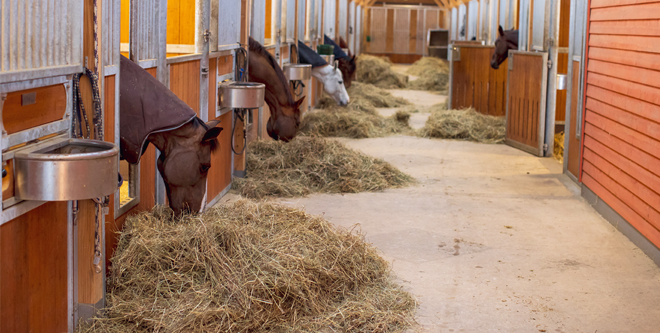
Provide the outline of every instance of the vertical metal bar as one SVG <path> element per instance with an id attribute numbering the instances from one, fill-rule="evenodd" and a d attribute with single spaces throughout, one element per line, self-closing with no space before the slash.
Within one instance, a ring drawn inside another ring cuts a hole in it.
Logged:
<path id="1" fill-rule="evenodd" d="M 67 321 L 68 331 L 73 332 L 74 328 L 74 324 L 76 321 L 77 313 L 75 305 L 76 303 L 78 291 L 77 284 L 78 286 L 77 268 L 77 260 L 75 260 L 76 246 L 78 244 L 74 244 L 74 240 L 77 239 L 77 228 L 74 224 L 74 212 L 73 201 L 68 201 L 67 204 L 67 281 L 67 312 L 68 316 Z"/>
<path id="2" fill-rule="evenodd" d="M 25 0 L 25 20 L 26 32 L 25 62 L 25 68 L 27 69 L 36 68 L 33 65 L 33 53 L 32 40 L 35 36 L 33 32 L 33 27 L 36 23 L 36 20 L 33 19 L 33 0 Z"/>
<path id="3" fill-rule="evenodd" d="M 196 0 L 196 41 L 195 46 L 196 52 L 202 54 L 200 61 L 200 78 L 199 101 L 200 105 L 199 110 L 199 117 L 204 121 L 208 121 L 209 74 L 209 47 L 208 38 L 204 33 L 210 31 L 210 0 Z"/>
<path id="4" fill-rule="evenodd" d="M 546 126 L 545 141 L 547 149 L 544 153 L 544 156 L 552 156 L 553 150 L 551 147 L 554 142 L 556 110 L 556 98 L 557 96 L 556 83 L 558 63 L 558 56 L 560 20 L 560 10 L 561 0 L 551 0 L 551 9 L 549 15 L 545 15 L 548 19 L 547 27 L 548 31 L 548 39 L 553 42 L 548 44 L 548 59 L 551 67 L 548 71 L 547 78 L 547 83 Z"/>
<path id="5" fill-rule="evenodd" d="M 17 51 L 17 70 L 26 69 L 25 64 L 25 58 L 27 57 L 26 48 L 26 27 L 30 23 L 26 21 L 25 14 L 25 1 L 17 1 L 17 8 L 18 16 L 14 18 L 17 22 L 17 45 L 16 43 Z"/>
<path id="6" fill-rule="evenodd" d="M 156 0 L 155 4 L 155 8 L 157 23 L 156 42 L 158 59 L 157 66 L 157 78 L 162 84 L 169 88 L 169 67 L 166 62 L 166 57 L 167 51 L 166 47 L 167 11 L 167 0 Z M 155 191 L 156 203 L 160 205 L 165 205 L 166 201 L 166 188 L 162 177 L 156 165 L 155 175 L 156 179 L 155 186 Z M 160 151 L 156 150 L 156 161 L 160 156 Z"/>
<path id="7" fill-rule="evenodd" d="M 138 47 L 139 43 L 139 27 L 138 12 L 139 0 L 130 0 L 129 17 L 129 57 L 133 62 L 137 63 L 139 59 L 139 51 Z"/>
<path id="8" fill-rule="evenodd" d="M 17 45 L 18 41 L 17 30 L 18 29 L 17 24 L 18 12 L 17 8 L 19 0 L 10 0 L 10 9 L 11 15 L 9 19 L 10 23 L 10 34 L 9 49 L 10 65 L 9 70 L 18 70 L 18 62 L 17 60 L 18 56 L 17 52 L 18 48 Z"/>
<path id="9" fill-rule="evenodd" d="M 565 115 L 564 138 L 563 161 L 563 173 L 566 173 L 568 169 L 568 154 L 570 142 L 570 127 L 576 125 L 571 122 L 571 115 L 574 111 L 570 109 L 572 104 L 571 102 L 573 97 L 572 90 L 573 84 L 579 84 L 579 82 L 573 82 L 573 64 L 574 62 L 573 57 L 575 50 L 573 39 L 576 37 L 577 33 L 576 29 L 577 27 L 575 22 L 577 17 L 576 8 L 577 5 L 575 1 L 570 2 L 569 25 L 569 39 L 568 56 L 567 83 L 566 92 Z"/>

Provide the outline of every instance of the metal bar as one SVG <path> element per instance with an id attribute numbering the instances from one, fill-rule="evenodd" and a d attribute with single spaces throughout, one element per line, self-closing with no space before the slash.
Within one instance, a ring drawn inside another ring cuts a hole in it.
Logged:
<path id="1" fill-rule="evenodd" d="M 16 82 L 2 83 L 0 85 L 0 93 L 5 93 L 35 88 L 58 84 L 62 84 L 68 82 L 67 76 L 56 76 L 54 77 L 48 77 L 40 79 L 28 80 L 20 81 Z M 0 74 L 0 78 L 2 77 Z"/>
<path id="2" fill-rule="evenodd" d="M 201 53 L 200 66 L 200 70 L 199 107 L 199 116 L 204 122 L 208 121 L 209 74 L 209 39 L 207 34 L 205 33 L 210 31 L 210 0 L 196 0 L 196 40 L 195 47 L 197 53 Z"/>
<path id="3" fill-rule="evenodd" d="M 24 201 L 20 203 L 2 211 L 2 220 L 0 224 L 1 225 L 10 221 L 38 207 L 46 203 L 45 201 Z"/>
<path id="4" fill-rule="evenodd" d="M 188 54 L 190 55 L 185 55 L 167 58 L 165 62 L 169 65 L 174 64 L 191 61 L 197 60 L 201 60 L 202 56 L 202 54 Z"/>
<path id="5" fill-rule="evenodd" d="M 169 88 L 170 78 L 169 66 L 167 62 L 167 42 L 166 38 L 167 20 L 167 0 L 157 0 L 156 2 L 157 32 L 157 77 L 162 84 Z M 157 204 L 161 205 L 165 205 L 166 201 L 166 189 L 164 181 L 156 163 L 155 168 L 155 199 Z M 161 152 L 156 149 L 156 160 L 158 160 Z"/>
<path id="6" fill-rule="evenodd" d="M 11 147 L 31 141 L 42 137 L 48 135 L 63 132 L 69 129 L 69 120 L 65 119 L 38 126 L 18 132 L 8 135 L 3 138 L 3 146 L 7 147 Z"/>

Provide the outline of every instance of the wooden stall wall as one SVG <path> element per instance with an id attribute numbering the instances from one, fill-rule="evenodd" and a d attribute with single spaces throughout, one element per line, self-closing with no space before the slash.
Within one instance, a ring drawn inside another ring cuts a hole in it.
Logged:
<path id="1" fill-rule="evenodd" d="M 568 57 L 569 35 L 570 31 L 569 27 L 570 21 L 570 0 L 561 0 L 560 7 L 559 39 L 558 43 L 559 45 L 559 50 L 557 62 L 557 74 L 567 74 L 568 70 Z M 566 90 L 557 90 L 556 103 L 555 119 L 558 124 L 564 124 L 566 116 L 566 102 L 567 94 Z"/>
<path id="2" fill-rule="evenodd" d="M 196 25 L 195 16 L 195 1 L 187 0 L 167 0 L 167 57 L 172 57 L 182 55 L 195 53 L 195 29 Z"/>
<path id="3" fill-rule="evenodd" d="M 183 62 L 170 65 L 170 90 L 195 111 L 199 117 L 200 105 L 200 100 L 199 96 L 200 92 L 200 60 L 192 60 L 194 61 Z"/>
<path id="4" fill-rule="evenodd" d="M 591 0 L 588 36 L 585 111 L 583 131 L 582 182 L 656 246 L 660 248 L 660 74 L 660 48 L 657 35 L 660 30 L 660 1 L 641 3 L 637 1 Z"/>
<path id="5" fill-rule="evenodd" d="M 459 46 L 460 54 L 460 61 L 452 60 L 451 105 L 452 108 L 457 109 L 472 107 L 482 114 L 497 116 L 504 116 L 506 112 L 506 95 L 508 62 L 506 61 L 500 65 L 500 69 L 495 70 L 490 67 L 490 61 L 491 55 L 494 50 L 493 47 L 479 47 Z"/>

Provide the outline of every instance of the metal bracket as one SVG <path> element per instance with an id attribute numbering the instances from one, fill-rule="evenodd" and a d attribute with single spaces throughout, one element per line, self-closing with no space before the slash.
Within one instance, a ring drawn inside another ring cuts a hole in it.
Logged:
<path id="1" fill-rule="evenodd" d="M 547 143 L 544 143 L 543 146 L 543 151 L 546 152 L 548 151 L 548 147 L 549 147 Z"/>
<path id="2" fill-rule="evenodd" d="M 451 61 L 455 61 L 454 62 L 462 60 L 460 58 L 460 48 L 455 46 L 452 46 L 451 55 Z"/>
<path id="3" fill-rule="evenodd" d="M 508 61 L 508 70 L 511 71 L 513 70 L 514 54 L 511 52 L 509 52 Z"/>
<path id="4" fill-rule="evenodd" d="M 205 42 L 209 42 L 210 37 L 211 33 L 210 33 L 209 29 L 205 29 L 203 33 L 203 37 Z"/>
<path id="5" fill-rule="evenodd" d="M 552 60 L 548 60 L 547 63 L 547 68 L 550 69 L 552 68 Z"/>

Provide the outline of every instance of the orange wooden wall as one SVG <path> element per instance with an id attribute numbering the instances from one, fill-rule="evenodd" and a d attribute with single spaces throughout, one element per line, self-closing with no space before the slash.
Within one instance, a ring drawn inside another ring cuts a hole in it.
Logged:
<path id="1" fill-rule="evenodd" d="M 656 37 L 660 28 L 660 1 L 642 3 L 638 1 L 626 0 L 592 0 L 590 10 L 585 121 L 583 139 L 582 182 L 638 230 L 656 246 L 660 246 L 660 74 L 660 47 Z"/>
<path id="2" fill-rule="evenodd" d="M 452 93 L 452 108 L 457 109 L 469 107 L 473 107 L 480 113 L 497 116 L 504 116 L 506 111 L 506 96 L 507 74 L 508 62 L 501 63 L 499 70 L 495 70 L 490 67 L 490 61 L 491 55 L 494 50 L 492 47 L 460 47 L 460 61 L 453 61 L 453 81 L 451 85 Z"/>
<path id="3" fill-rule="evenodd" d="M 199 59 L 194 61 L 184 62 L 170 65 L 170 90 L 175 93 L 178 97 L 199 114 L 200 73 L 200 63 Z"/>

